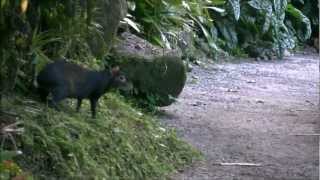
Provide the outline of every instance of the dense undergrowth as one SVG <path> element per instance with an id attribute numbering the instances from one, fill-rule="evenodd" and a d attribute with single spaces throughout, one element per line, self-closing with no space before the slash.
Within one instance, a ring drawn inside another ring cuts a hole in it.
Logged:
<path id="1" fill-rule="evenodd" d="M 90 116 L 88 103 L 85 103 L 80 113 L 76 113 L 72 106 L 73 100 L 62 106 L 64 110 L 60 112 L 54 110 L 29 98 L 17 96 L 3 99 L 4 112 L 0 117 L 1 122 L 10 121 L 10 124 L 17 122 L 23 129 L 23 133 L 17 136 L 20 127 L 11 127 L 11 131 L 5 131 L 3 127 L 3 132 L 7 135 L 3 142 L 0 153 L 2 157 L 2 167 L 0 164 L 0 175 L 1 179 L 11 176 L 19 175 L 43 179 L 50 179 L 54 178 L 65 179 L 165 179 L 168 174 L 199 158 L 200 154 L 186 143 L 178 139 L 174 131 L 163 128 L 157 120 L 150 116 L 142 113 L 128 104 L 118 95 L 111 93 L 100 100 L 98 117 L 93 120 Z M 21 151 L 21 155 L 12 155 L 16 150 Z M 14 171 L 11 166 L 19 170 Z"/>
<path id="2" fill-rule="evenodd" d="M 303 43 L 312 41 L 316 42 L 319 32 L 319 9 L 318 1 L 312 0 L 209 0 L 127 0 L 114 1 L 110 0 L 97 0 L 93 1 L 83 0 L 48 1 L 32 0 L 2 0 L 0 8 L 0 67 L 0 95 L 15 90 L 27 92 L 33 79 L 44 64 L 57 57 L 63 57 L 83 63 L 98 61 L 100 65 L 104 63 L 105 58 L 108 54 L 112 44 L 107 31 L 115 27 L 111 27 L 106 24 L 108 13 L 107 7 L 112 7 L 121 2 L 128 4 L 128 14 L 121 22 L 126 25 L 125 31 L 135 33 L 151 42 L 167 48 L 181 48 L 184 58 L 192 61 L 197 59 L 201 56 L 213 58 L 220 54 L 226 54 L 265 58 L 269 59 L 276 55 L 280 58 L 284 55 L 285 50 L 293 50 Z M 127 7 L 123 7 L 125 14 Z"/>
<path id="3" fill-rule="evenodd" d="M 222 52 L 236 56 L 243 55 L 253 57 L 263 57 L 270 58 L 275 55 L 281 59 L 285 50 L 293 50 L 299 46 L 299 43 L 304 43 L 312 37 L 318 37 L 319 29 L 319 20 L 318 16 L 319 10 L 317 1 L 297 0 L 283 0 L 279 1 L 269 0 L 209 0 L 205 1 L 199 0 L 191 0 L 187 1 L 183 0 L 129 0 L 129 13 L 133 16 L 128 16 L 126 20 L 130 26 L 132 30 L 153 42 L 168 48 L 174 48 L 177 46 L 184 50 L 196 58 L 200 50 L 208 56 L 213 57 Z"/>

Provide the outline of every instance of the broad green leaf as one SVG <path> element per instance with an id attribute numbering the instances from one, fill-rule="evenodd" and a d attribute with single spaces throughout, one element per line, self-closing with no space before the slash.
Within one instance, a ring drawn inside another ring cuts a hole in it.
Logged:
<path id="1" fill-rule="evenodd" d="M 170 43 L 167 38 L 164 34 L 163 32 L 160 32 L 161 39 L 167 49 L 171 49 L 171 47 Z"/>
<path id="2" fill-rule="evenodd" d="M 248 3 L 250 6 L 256 9 L 261 10 L 272 12 L 272 3 L 268 0 L 262 0 L 264 1 L 258 0 L 250 0 Z"/>
<path id="3" fill-rule="evenodd" d="M 266 33 L 269 29 L 271 25 L 272 11 L 269 11 L 266 13 L 265 22 L 263 26 L 263 33 Z"/>
<path id="4" fill-rule="evenodd" d="M 189 14 L 189 15 L 199 26 L 202 32 L 206 38 L 209 46 L 215 50 L 218 51 L 218 48 L 210 34 L 207 30 L 198 19 Z"/>
<path id="5" fill-rule="evenodd" d="M 271 24 L 272 12 L 273 14 L 272 6 L 271 2 L 266 0 L 262 1 L 258 0 L 252 0 L 248 2 L 249 5 L 254 8 L 258 10 L 262 10 L 265 14 L 265 22 L 263 26 L 263 33 L 267 32 L 269 29 Z"/>
<path id="6" fill-rule="evenodd" d="M 7 0 L 1 0 L 1 7 L 2 9 L 5 5 Z"/>
<path id="7" fill-rule="evenodd" d="M 286 11 L 289 14 L 294 18 L 293 20 L 296 25 L 295 28 L 298 33 L 297 36 L 298 34 L 299 39 L 304 40 L 302 41 L 309 39 L 311 35 L 311 23 L 308 17 L 305 16 L 299 9 L 295 8 L 292 4 L 288 4 Z"/>
<path id="8" fill-rule="evenodd" d="M 136 3 L 131 1 L 127 1 L 128 9 L 132 11 L 134 11 L 136 8 Z"/>
<path id="9" fill-rule="evenodd" d="M 211 4 L 216 5 L 224 5 L 226 2 L 226 0 L 211 0 Z"/>
<path id="10" fill-rule="evenodd" d="M 185 2 L 187 1 L 182 1 L 182 6 L 189 11 L 191 11 L 191 9 L 188 3 Z"/>
<path id="11" fill-rule="evenodd" d="M 236 30 L 235 29 L 235 25 L 232 23 L 228 22 L 225 20 L 220 22 L 217 22 L 217 25 L 222 35 L 228 45 L 229 48 L 234 48 L 236 47 L 238 43 L 238 39 Z"/>
<path id="12" fill-rule="evenodd" d="M 140 32 L 140 30 L 137 23 L 126 17 L 122 20 L 124 21 L 131 27 L 138 32 Z"/>
<path id="13" fill-rule="evenodd" d="M 213 10 L 220 13 L 224 13 L 225 11 L 226 10 L 218 7 L 210 6 L 205 6 L 207 7 L 203 7 L 205 8 Z"/>
<path id="14" fill-rule="evenodd" d="M 285 9 L 286 9 L 288 2 L 287 4 L 287 0 L 273 0 L 274 11 L 276 15 L 279 20 L 284 20 L 285 13 Z"/>
<path id="15" fill-rule="evenodd" d="M 240 16 L 240 0 L 229 0 L 229 2 L 231 5 L 233 9 L 233 13 L 235 17 L 236 20 L 239 20 Z"/>

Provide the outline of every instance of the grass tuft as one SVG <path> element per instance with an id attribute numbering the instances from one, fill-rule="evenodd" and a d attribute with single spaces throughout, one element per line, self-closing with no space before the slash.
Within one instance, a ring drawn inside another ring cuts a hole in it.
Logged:
<path id="1" fill-rule="evenodd" d="M 111 93 L 102 98 L 99 104 L 97 118 L 91 119 L 89 103 L 85 101 L 79 114 L 74 111 L 75 106 L 73 101 L 69 101 L 69 105 L 64 105 L 61 112 L 55 111 L 36 101 L 22 97 L 16 97 L 4 100 L 4 111 L 19 115 L 16 121 L 23 123 L 24 131 L 21 136 L 16 136 L 15 140 L 18 147 L 22 152 L 22 155 L 17 156 L 15 160 L 20 167 L 25 171 L 30 172 L 34 177 L 42 179 L 54 178 L 60 179 L 164 179 L 170 173 L 200 158 L 200 154 L 194 149 L 186 143 L 180 140 L 172 129 L 169 130 L 162 127 L 158 120 L 135 109 L 124 101 L 120 96 Z M 1 150 L 9 150 L 10 145 L 6 144 Z"/>

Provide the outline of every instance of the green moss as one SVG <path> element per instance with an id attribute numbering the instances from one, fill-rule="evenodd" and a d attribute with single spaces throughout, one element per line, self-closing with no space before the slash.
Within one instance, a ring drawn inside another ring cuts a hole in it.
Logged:
<path id="1" fill-rule="evenodd" d="M 102 98 L 100 102 L 96 119 L 92 119 L 90 116 L 89 104 L 85 102 L 81 112 L 77 113 L 68 105 L 64 105 L 64 110 L 58 112 L 30 99 L 17 97 L 4 100 L 4 111 L 9 111 L 19 115 L 18 121 L 22 121 L 25 130 L 23 134 L 16 139 L 17 143 L 23 154 L 15 158 L 22 170 L 30 172 L 38 179 L 58 178 L 69 179 L 145 179 L 164 179 L 169 173 L 190 163 L 194 160 L 200 157 L 199 153 L 187 144 L 179 139 L 174 131 L 163 128 L 157 120 L 150 116 L 142 113 L 128 105 L 122 98 L 112 93 Z"/>
<path id="2" fill-rule="evenodd" d="M 127 76 L 129 80 L 133 82 L 134 87 L 138 90 L 138 94 L 143 97 L 145 101 L 150 101 L 149 99 L 144 97 L 152 96 L 158 98 L 154 98 L 154 105 L 161 106 L 167 106 L 174 102 L 174 98 L 178 97 L 184 87 L 186 79 L 186 71 L 185 66 L 182 61 L 180 57 L 171 56 L 155 57 L 150 59 L 143 57 L 138 56 L 134 57 L 133 56 L 129 58 L 122 58 L 121 67 Z"/>

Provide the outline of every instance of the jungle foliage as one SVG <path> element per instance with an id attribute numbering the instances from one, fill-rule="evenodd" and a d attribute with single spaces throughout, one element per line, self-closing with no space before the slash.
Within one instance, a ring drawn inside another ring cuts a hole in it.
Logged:
<path id="1" fill-rule="evenodd" d="M 15 88 L 21 92 L 26 93 L 31 86 L 35 76 L 45 64 L 51 61 L 50 59 L 64 57 L 93 66 L 102 62 L 95 59 L 101 59 L 107 52 L 109 48 L 107 42 L 104 40 L 105 36 L 103 27 L 98 22 L 98 17 L 103 16 L 100 9 L 96 8 L 105 1 L 101 0 L 90 1 L 82 0 L 75 1 L 71 0 L 64 1 L 54 0 L 43 1 L 39 0 L 29 1 L 31 0 L 1 0 L 0 9 L 0 63 L 1 67 L 0 74 L 0 84 L 2 93 L 9 92 Z M 93 45 L 92 39 L 96 40 Z"/>
<path id="2" fill-rule="evenodd" d="M 131 31 L 155 43 L 167 48 L 173 48 L 180 47 L 187 56 L 196 56 L 195 49 L 200 49 L 211 57 L 215 57 L 221 52 L 233 55 L 247 55 L 255 57 L 276 55 L 281 58 L 285 49 L 293 49 L 301 43 L 308 41 L 311 37 L 317 37 L 319 29 L 318 6 L 318 1 L 312 0 L 241 0 L 192 0 L 188 1 L 182 0 L 128 0 L 129 13 L 122 21 L 130 26 Z M 68 0 L 64 1 L 54 0 L 43 1 L 37 0 L 1 0 L 0 7 L 0 79 L 1 95 L 14 89 L 27 93 L 32 86 L 35 75 L 51 59 L 57 57 L 65 57 L 92 66 L 97 67 L 103 63 L 102 59 L 107 55 L 110 43 L 105 41 L 105 30 L 100 22 L 103 17 L 101 3 L 109 0 L 96 0 L 92 1 L 84 0 Z"/>
<path id="3" fill-rule="evenodd" d="M 220 51 L 224 51 L 230 54 L 237 55 L 243 53 L 252 56 L 258 56 L 260 52 L 256 55 L 250 51 L 251 47 L 257 47 L 269 50 L 280 58 L 283 56 L 284 49 L 292 50 L 301 42 L 307 41 L 312 35 L 317 38 L 319 22 L 318 15 L 319 9 L 317 1 L 291 0 L 233 0 L 193 0 L 189 1 L 179 0 L 130 0 L 129 3 L 130 10 L 129 23 L 133 30 L 149 39 L 151 41 L 168 48 L 183 44 L 184 38 L 181 34 L 186 31 L 190 32 L 193 39 L 193 43 L 202 39 L 210 50 L 208 54 L 216 54 Z"/>

